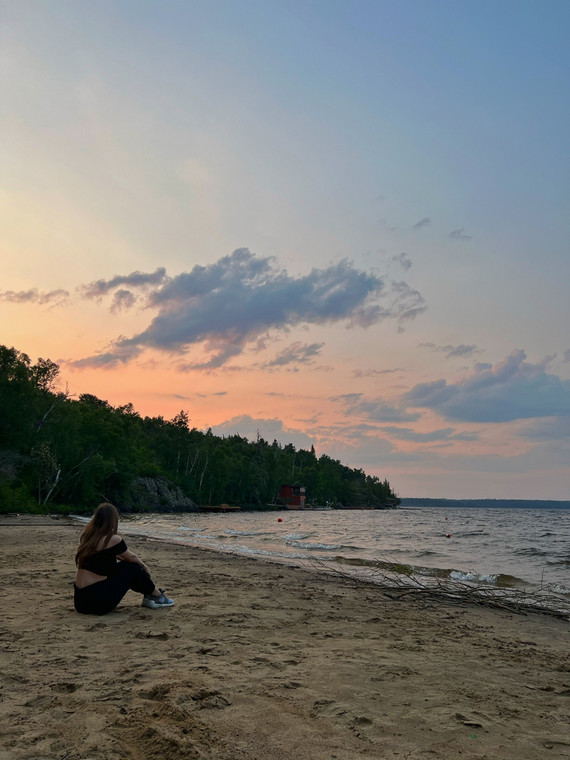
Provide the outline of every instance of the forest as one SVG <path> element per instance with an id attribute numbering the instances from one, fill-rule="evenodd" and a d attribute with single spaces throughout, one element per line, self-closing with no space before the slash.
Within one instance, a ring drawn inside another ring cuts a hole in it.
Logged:
<path id="1" fill-rule="evenodd" d="M 328 505 L 341 508 L 394 506 L 398 501 L 387 480 L 365 474 L 363 470 L 350 468 L 323 453 L 318 458 L 313 447 L 308 451 L 258 437 L 254 443 L 239 435 L 220 437 L 191 427 L 189 413 L 183 410 L 171 420 L 140 415 L 131 404 L 115 407 L 89 393 L 75 398 L 61 388 L 59 365 L 41 357 L 34 365 L 26 353 L 0 345 L 0 512 L 30 512 L 65 513 L 90 510 L 101 501 L 111 501 L 123 511 L 190 511 L 204 505 L 230 504 L 255 510 L 277 503 L 280 486 L 284 484 L 305 486 L 308 505 Z"/>

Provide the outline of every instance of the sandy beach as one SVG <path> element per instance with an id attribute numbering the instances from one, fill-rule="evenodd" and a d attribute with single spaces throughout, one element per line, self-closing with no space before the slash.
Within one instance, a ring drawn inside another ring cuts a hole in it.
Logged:
<path id="1" fill-rule="evenodd" d="M 570 752 L 570 696 L 569 623 L 545 616 L 522 616 L 476 608 L 439 605 L 423 609 L 412 602 L 391 600 L 379 590 L 314 572 L 139 538 L 128 539 L 128 545 L 146 561 L 155 579 L 177 601 L 173 608 L 155 611 L 140 607 L 141 597 L 130 591 L 116 611 L 104 617 L 80 616 L 73 609 L 74 551 L 82 527 L 67 521 L 31 516 L 0 518 L 0 565 L 3 607 L 0 624 L 0 760 L 351 760 L 358 758 L 456 760 L 460 758 L 528 760 L 567 757 Z"/>

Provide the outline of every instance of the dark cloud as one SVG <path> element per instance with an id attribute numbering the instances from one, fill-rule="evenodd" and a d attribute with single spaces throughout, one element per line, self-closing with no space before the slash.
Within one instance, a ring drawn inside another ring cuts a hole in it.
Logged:
<path id="1" fill-rule="evenodd" d="M 119 289 L 114 294 L 111 306 L 111 311 L 115 313 L 121 311 L 130 310 L 137 300 L 136 296 L 131 291 L 124 289 Z"/>
<path id="2" fill-rule="evenodd" d="M 433 409 L 446 418 L 469 422 L 505 422 L 521 419 L 566 415 L 570 415 L 570 381 L 563 381 L 558 376 L 546 373 L 543 366 L 527 363 L 524 351 L 516 350 L 497 365 L 478 364 L 471 376 L 450 384 L 444 379 L 417 385 L 400 399 L 407 406 Z"/>
<path id="3" fill-rule="evenodd" d="M 66 301 L 69 296 L 69 291 L 61 289 L 44 292 L 39 291 L 34 288 L 29 290 L 16 292 L 11 290 L 9 291 L 0 292 L 0 301 L 4 301 L 14 303 L 36 303 L 42 305 L 48 304 L 51 305 L 59 305 Z"/>
<path id="4" fill-rule="evenodd" d="M 433 343 L 428 342 L 419 344 L 419 348 L 426 348 L 438 352 L 445 353 L 446 358 L 467 358 L 481 352 L 480 348 L 474 344 L 467 344 L 439 346 Z"/>
<path id="5" fill-rule="evenodd" d="M 130 288 L 145 288 L 158 285 L 164 282 L 166 278 L 166 271 L 164 267 L 159 267 L 152 273 L 146 273 L 135 271 L 126 276 L 118 275 L 109 280 L 102 279 L 89 283 L 78 288 L 79 293 L 84 297 L 90 299 L 100 299 L 111 292 L 122 286 L 126 286 Z"/>
<path id="6" fill-rule="evenodd" d="M 146 305 L 158 309 L 158 313 L 145 330 L 130 338 L 120 337 L 105 353 L 74 362 L 78 367 L 114 365 L 127 362 L 149 347 L 180 355 L 193 345 L 203 344 L 210 357 L 201 362 L 180 365 L 180 369 L 210 369 L 223 366 L 230 358 L 240 355 L 247 343 L 253 343 L 271 330 L 283 331 L 302 324 L 324 324 L 344 321 L 348 327 L 366 327 L 388 318 L 396 320 L 399 329 L 427 307 L 421 295 L 403 282 L 392 283 L 391 290 L 387 289 L 382 278 L 358 270 L 346 260 L 322 270 L 314 269 L 307 275 L 295 277 L 276 267 L 273 259 L 256 257 L 246 249 L 240 249 L 209 266 L 195 266 L 192 271 L 167 279 L 162 268 L 150 276 L 136 272 L 126 277 L 116 277 L 109 281 L 99 281 L 83 288 L 84 296 L 96 298 L 123 284 L 149 286 L 153 277 L 157 284 L 147 296 Z M 381 305 L 378 301 L 390 297 L 389 305 Z"/>
<path id="7" fill-rule="evenodd" d="M 430 225 L 432 223 L 432 219 L 429 217 L 424 217 L 414 224 L 411 228 L 413 230 L 418 230 L 425 227 Z"/>
<path id="8" fill-rule="evenodd" d="M 290 364 L 304 364 L 311 363 L 320 353 L 324 343 L 303 344 L 299 342 L 295 342 L 277 354 L 274 359 L 263 364 L 262 367 L 267 368 L 278 367 Z"/>
<path id="9" fill-rule="evenodd" d="M 454 230 L 449 233 L 449 238 L 456 240 L 467 241 L 472 239 L 472 236 L 465 234 L 464 228 Z"/>

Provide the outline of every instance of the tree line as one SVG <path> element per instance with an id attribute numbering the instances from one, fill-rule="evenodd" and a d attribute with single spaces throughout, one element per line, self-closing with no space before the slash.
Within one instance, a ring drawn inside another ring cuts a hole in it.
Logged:
<path id="1" fill-rule="evenodd" d="M 190 508 L 194 505 L 232 504 L 248 508 L 260 508 L 277 502 L 280 487 L 285 484 L 306 486 L 307 504 L 347 507 L 364 506 L 380 507 L 397 501 L 388 481 L 347 466 L 325 454 L 317 457 L 315 450 L 296 449 L 293 445 L 266 441 L 260 435 L 254 443 L 239 435 L 219 437 L 191 426 L 188 412 L 182 411 L 170 420 L 139 415 L 131 403 L 115 407 L 91 394 L 83 394 L 76 398 L 59 388 L 59 366 L 48 359 L 39 359 L 34 365 L 26 353 L 0 345 L 0 511 L 64 512 L 87 509 L 102 501 L 110 501 L 123 510 L 142 510 L 151 508 L 140 494 L 141 485 L 158 484 L 158 492 L 172 495 L 152 504 L 152 509 Z"/>

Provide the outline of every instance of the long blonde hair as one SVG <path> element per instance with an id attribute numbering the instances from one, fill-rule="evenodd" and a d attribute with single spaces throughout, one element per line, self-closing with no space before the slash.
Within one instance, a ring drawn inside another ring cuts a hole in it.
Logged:
<path id="1" fill-rule="evenodd" d="M 116 507 L 109 503 L 102 503 L 98 505 L 92 518 L 81 535 L 79 545 L 75 557 L 76 565 L 80 568 L 87 557 L 96 552 L 98 547 L 102 542 L 104 547 L 110 541 L 111 537 L 117 533 L 119 516 Z"/>

